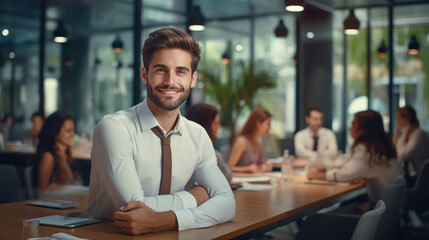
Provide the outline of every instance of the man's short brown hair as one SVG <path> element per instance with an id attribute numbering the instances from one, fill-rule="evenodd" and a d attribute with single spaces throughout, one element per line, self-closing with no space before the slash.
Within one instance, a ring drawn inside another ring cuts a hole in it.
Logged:
<path id="1" fill-rule="evenodd" d="M 201 48 L 189 34 L 182 30 L 175 28 L 163 28 L 150 33 L 144 44 L 142 51 L 142 55 L 144 66 L 147 71 L 152 58 L 153 54 L 156 50 L 164 48 L 176 48 L 181 49 L 190 53 L 192 57 L 191 64 L 192 73 L 196 71 L 198 64 L 200 60 Z"/>
<path id="2" fill-rule="evenodd" d="M 306 117 L 310 117 L 310 115 L 312 111 L 316 111 L 322 113 L 323 115 L 323 111 L 322 108 L 321 108 L 317 106 L 312 106 L 308 108 L 305 115 Z"/>

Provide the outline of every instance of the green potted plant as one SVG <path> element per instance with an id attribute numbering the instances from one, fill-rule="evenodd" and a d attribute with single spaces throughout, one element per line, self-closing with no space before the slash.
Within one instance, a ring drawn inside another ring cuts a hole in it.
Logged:
<path id="1" fill-rule="evenodd" d="M 222 81 L 222 76 L 223 72 L 220 64 L 206 64 L 202 73 L 202 77 L 201 79 L 204 84 L 204 91 L 220 108 L 220 123 L 229 130 L 231 140 L 234 138 L 236 129 L 235 129 L 237 119 L 245 108 L 253 109 L 254 105 L 253 98 L 258 91 L 263 89 L 276 87 L 277 73 L 272 66 L 264 62 L 246 63 L 243 61 L 237 61 L 233 66 L 231 76 L 227 77 L 227 80 Z"/>

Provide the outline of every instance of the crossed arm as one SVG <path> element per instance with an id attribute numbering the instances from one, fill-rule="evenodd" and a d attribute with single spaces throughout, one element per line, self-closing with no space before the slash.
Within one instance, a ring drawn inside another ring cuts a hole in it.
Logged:
<path id="1" fill-rule="evenodd" d="M 131 234 L 137 234 L 175 229 L 183 230 L 193 228 L 205 227 L 231 220 L 235 214 L 235 201 L 231 190 L 227 181 L 217 166 L 217 162 L 212 144 L 208 136 L 200 142 L 200 153 L 201 161 L 199 161 L 183 191 L 176 192 L 168 195 L 150 196 L 144 195 L 139 176 L 133 159 L 132 146 L 130 139 L 123 135 L 125 131 L 118 131 L 118 127 L 105 126 L 102 131 L 95 130 L 94 135 L 94 145 L 92 155 L 94 166 L 98 171 L 109 196 L 117 211 L 114 214 L 115 223 L 125 232 Z M 196 181 L 200 186 L 194 186 Z"/>
<path id="2" fill-rule="evenodd" d="M 127 202 L 124 207 L 114 213 L 115 223 L 117 226 L 122 227 L 122 232 L 135 235 L 144 233 L 165 231 L 178 228 L 178 224 L 175 213 L 171 210 L 166 212 L 157 212 L 152 209 L 140 201 Z M 205 188 L 204 187 L 197 185 L 187 191 L 195 197 L 198 206 L 210 198 Z"/>

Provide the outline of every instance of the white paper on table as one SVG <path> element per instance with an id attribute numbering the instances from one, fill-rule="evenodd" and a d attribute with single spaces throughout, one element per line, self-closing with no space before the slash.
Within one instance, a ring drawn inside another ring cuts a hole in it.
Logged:
<path id="1" fill-rule="evenodd" d="M 271 179 L 269 176 L 236 176 L 232 178 L 232 181 L 238 183 L 250 182 L 251 183 L 269 183 Z"/>
<path id="2" fill-rule="evenodd" d="M 304 183 L 310 184 L 314 184 L 331 185 L 350 185 L 350 182 L 346 182 L 330 181 L 322 180 L 318 180 L 312 179 L 314 180 L 309 180 Z"/>
<path id="3" fill-rule="evenodd" d="M 274 185 L 268 184 L 252 184 L 247 182 L 243 182 L 245 183 L 242 183 L 242 187 L 237 189 L 237 190 L 244 191 L 260 191 L 269 190 L 274 188 Z"/>
<path id="4" fill-rule="evenodd" d="M 87 240 L 89 239 L 80 238 L 64 233 L 56 233 L 52 235 L 50 236 L 52 237 L 44 237 L 32 238 L 30 239 L 41 240 Z"/>
<path id="5" fill-rule="evenodd" d="M 52 239 L 61 240 L 86 240 L 88 239 L 80 238 L 64 233 L 56 233 L 51 236 Z"/>
<path id="6" fill-rule="evenodd" d="M 267 163 L 274 164 L 282 164 L 284 158 L 282 157 L 276 157 L 278 158 L 267 159 Z"/>

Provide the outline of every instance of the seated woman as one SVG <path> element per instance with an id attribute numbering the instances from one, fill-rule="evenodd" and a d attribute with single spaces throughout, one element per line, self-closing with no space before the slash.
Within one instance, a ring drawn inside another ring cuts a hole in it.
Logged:
<path id="1" fill-rule="evenodd" d="M 261 136 L 268 136 L 270 130 L 271 118 L 271 114 L 263 108 L 255 108 L 252 112 L 248 120 L 234 142 L 230 154 L 228 162 L 228 166 L 233 172 L 250 173 L 272 171 L 272 165 L 266 162 L 263 151 L 263 144 L 257 139 Z"/>
<path id="2" fill-rule="evenodd" d="M 74 190 L 83 188 L 66 186 L 76 184 L 79 182 L 80 178 L 77 167 L 71 155 L 71 148 L 74 136 L 74 122 L 68 114 L 59 111 L 50 115 L 46 120 L 38 136 L 38 142 L 35 159 L 33 165 L 33 170 L 32 174 L 33 178 L 33 183 L 36 188 L 39 197 L 61 194 L 66 194 Z"/>
<path id="3" fill-rule="evenodd" d="M 356 113 L 351 126 L 349 130 L 354 141 L 351 150 L 351 157 L 344 166 L 338 169 L 329 169 L 331 170 L 313 168 L 308 170 L 307 179 L 314 179 L 336 181 L 349 181 L 364 178 L 369 198 L 372 203 L 376 203 L 380 198 L 386 187 L 392 184 L 397 180 L 402 178 L 402 172 L 396 160 L 396 153 L 392 142 L 389 136 L 384 130 L 383 123 L 381 115 L 377 112 L 371 110 Z"/>
<path id="4" fill-rule="evenodd" d="M 198 103 L 193 105 L 188 108 L 186 114 L 186 118 L 199 124 L 205 129 L 209 136 L 213 143 L 217 138 L 217 133 L 220 126 L 219 114 L 217 109 L 214 106 L 202 103 Z M 224 160 L 222 153 L 215 149 L 215 153 L 217 158 L 217 162 L 218 166 L 229 182 L 231 182 L 232 177 L 232 173 Z"/>
<path id="5" fill-rule="evenodd" d="M 394 145 L 395 143 L 399 162 L 404 163 L 406 183 L 409 188 L 413 187 L 417 177 L 417 175 L 422 163 L 429 158 L 429 139 L 425 132 L 419 128 L 419 123 L 416 112 L 412 106 L 405 106 L 404 107 L 398 108 L 396 112 L 396 117 L 397 127 L 393 139 Z"/>

